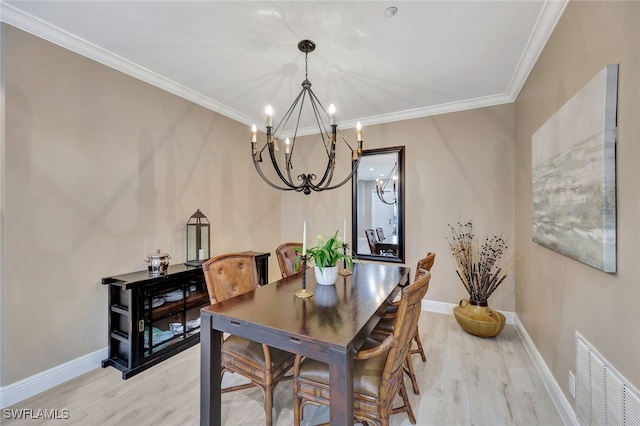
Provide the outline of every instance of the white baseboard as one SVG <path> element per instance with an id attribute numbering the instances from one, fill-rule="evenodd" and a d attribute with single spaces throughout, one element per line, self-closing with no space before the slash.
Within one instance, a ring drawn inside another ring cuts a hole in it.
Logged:
<path id="1" fill-rule="evenodd" d="M 565 425 L 577 426 L 579 425 L 573 408 L 565 396 L 544 360 L 534 344 L 520 320 L 516 317 L 515 328 L 541 377 L 545 386 Z"/>
<path id="2" fill-rule="evenodd" d="M 101 366 L 101 361 L 108 357 L 108 348 L 103 348 L 32 376 L 9 385 L 0 388 L 0 410 L 20 402 L 28 398 L 74 378 Z"/>
<path id="3" fill-rule="evenodd" d="M 422 300 L 422 310 L 432 312 L 440 313 L 444 314 L 453 315 L 453 308 L 459 305 L 456 304 L 427 300 Z M 504 315 L 506 320 L 506 324 L 514 324 L 515 314 L 514 312 L 503 311 L 499 311 Z"/>

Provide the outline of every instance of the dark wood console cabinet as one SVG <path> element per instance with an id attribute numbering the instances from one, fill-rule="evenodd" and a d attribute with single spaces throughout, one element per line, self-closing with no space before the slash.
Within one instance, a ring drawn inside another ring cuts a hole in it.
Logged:
<path id="1" fill-rule="evenodd" d="M 178 264 L 169 266 L 166 274 L 152 275 L 147 271 L 142 271 L 102 278 L 102 284 L 109 286 L 109 357 L 102 361 L 102 367 L 113 366 L 122 372 L 122 378 L 126 379 L 198 343 L 200 339 L 200 308 L 209 305 L 209 298 L 201 267 Z M 260 285 L 268 284 L 268 258 L 271 253 L 255 253 Z"/>

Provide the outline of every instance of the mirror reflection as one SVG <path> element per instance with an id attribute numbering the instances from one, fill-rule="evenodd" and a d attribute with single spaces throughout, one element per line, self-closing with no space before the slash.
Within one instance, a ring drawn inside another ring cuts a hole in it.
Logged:
<path id="1" fill-rule="evenodd" d="M 380 261 L 403 262 L 404 258 L 403 194 L 404 190 L 404 146 L 369 150 L 365 150 L 353 181 L 352 241 L 354 250 L 358 258 Z"/>

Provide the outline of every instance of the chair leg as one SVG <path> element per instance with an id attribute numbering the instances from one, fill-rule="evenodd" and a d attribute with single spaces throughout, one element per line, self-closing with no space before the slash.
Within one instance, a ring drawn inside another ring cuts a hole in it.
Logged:
<path id="1" fill-rule="evenodd" d="M 414 394 L 418 395 L 419 393 L 419 389 L 415 372 L 412 362 L 410 353 L 408 353 L 405 359 L 405 372 L 407 373 L 411 380 Z"/>
<path id="2" fill-rule="evenodd" d="M 421 340 L 419 335 L 419 331 L 417 328 L 414 337 L 414 341 L 416 342 L 418 349 L 416 350 L 411 351 L 411 353 L 420 353 L 423 362 L 426 362 L 426 357 Z"/>
<path id="3" fill-rule="evenodd" d="M 406 411 L 408 416 L 411 423 L 412 424 L 416 424 L 416 419 L 409 401 L 408 396 L 404 382 L 404 378 L 400 386 L 400 394 L 403 400 L 404 406 L 405 411 Z"/>
<path id="4" fill-rule="evenodd" d="M 264 407 L 266 418 L 266 426 L 272 426 L 273 418 L 273 390 L 272 386 L 267 385 L 267 386 L 264 390 Z"/>
<path id="5" fill-rule="evenodd" d="M 294 426 L 300 426 L 301 420 L 301 399 L 294 394 L 293 403 L 294 401 Z"/>

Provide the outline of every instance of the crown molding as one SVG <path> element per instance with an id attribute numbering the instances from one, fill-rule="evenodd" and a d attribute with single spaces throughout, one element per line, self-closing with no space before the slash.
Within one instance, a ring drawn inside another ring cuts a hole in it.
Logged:
<path id="1" fill-rule="evenodd" d="M 252 118 L 198 93 L 143 67 L 76 36 L 4 2 L 0 2 L 0 21 L 4 22 L 86 57 L 178 96 L 220 114 L 242 123 L 249 125 L 253 122 Z"/>
<path id="2" fill-rule="evenodd" d="M 510 99 L 514 102 L 533 68 L 567 5 L 570 0 L 547 0 L 544 4 L 536 23 L 521 57 L 517 65 L 507 89 L 507 93 Z"/>
<path id="3" fill-rule="evenodd" d="M 486 107 L 499 105 L 513 102 L 512 98 L 506 94 L 500 94 L 489 96 L 476 98 L 419 108 L 380 115 L 366 117 L 354 120 L 338 122 L 338 129 L 341 130 L 355 128 L 358 121 L 364 126 L 362 127 L 425 117 Z M 299 128 L 297 136 L 304 136 L 318 133 L 318 127 Z M 292 137 L 293 131 L 289 132 L 283 132 L 280 136 L 281 138 Z"/>
<path id="4" fill-rule="evenodd" d="M 171 93 L 222 115 L 249 126 L 257 120 L 226 106 L 221 103 L 200 94 L 158 74 L 84 40 L 0 0 L 0 20 L 53 43 Z M 501 94 L 453 102 L 363 118 L 359 120 L 363 126 L 381 124 L 479 108 L 514 102 L 545 45 L 569 0 L 550 0 L 545 2 L 536 24 L 505 93 Z M 298 129 L 298 136 L 316 134 L 319 130 L 313 127 Z M 356 120 L 338 123 L 341 129 L 355 128 Z M 281 137 L 290 137 L 293 132 L 288 132 Z"/>
<path id="5" fill-rule="evenodd" d="M 462 111 L 486 107 L 509 103 L 513 101 L 510 97 L 505 94 L 494 95 L 463 100 L 425 107 L 408 110 L 371 117 L 367 117 L 359 120 L 363 126 L 365 125 L 382 124 L 392 122 L 412 119 Z M 352 126 L 355 127 L 355 121 Z"/>

